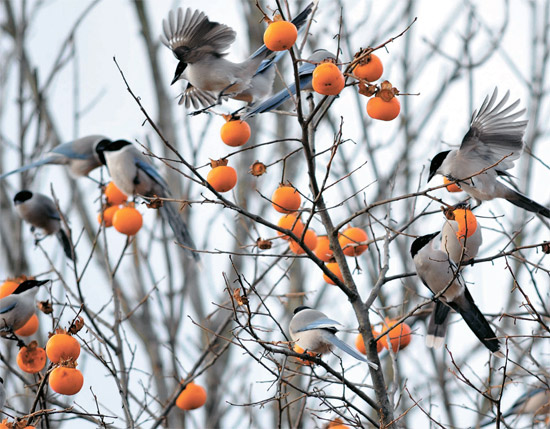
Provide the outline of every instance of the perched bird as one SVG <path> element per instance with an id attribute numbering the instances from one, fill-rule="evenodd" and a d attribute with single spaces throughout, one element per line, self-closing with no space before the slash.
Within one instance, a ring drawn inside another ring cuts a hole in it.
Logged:
<path id="1" fill-rule="evenodd" d="M 37 287 L 46 284 L 49 280 L 26 280 L 18 285 L 16 289 L 9 295 L 0 300 L 0 335 L 5 336 L 12 334 L 17 330 L 25 325 L 35 312 L 35 297 L 38 291 Z"/>
<path id="2" fill-rule="evenodd" d="M 258 104 L 251 106 L 239 116 L 241 120 L 245 120 L 258 114 L 268 112 L 278 107 L 290 98 L 296 94 L 296 83 L 292 82 L 288 87 L 283 89 L 266 100 Z M 312 80 L 313 72 L 317 65 L 324 60 L 331 59 L 336 59 L 335 55 L 328 51 L 323 49 L 316 50 L 307 60 L 309 61 L 304 63 L 299 67 L 298 71 L 300 91 L 312 91 Z"/>
<path id="3" fill-rule="evenodd" d="M 464 264 L 476 257 L 482 242 L 482 229 L 479 225 L 470 237 L 462 237 L 458 240 L 456 233 L 459 231 L 458 222 L 454 220 L 446 219 L 441 232 L 441 250 L 447 254 L 451 261 L 458 265 L 461 261 Z"/>
<path id="4" fill-rule="evenodd" d="M 509 410 L 504 413 L 500 418 L 505 418 L 515 414 L 518 415 L 522 415 L 529 414 L 533 416 L 540 415 L 550 414 L 550 389 L 543 387 L 539 387 L 528 391 L 519 397 Z M 496 418 L 481 424 L 480 427 L 483 427 L 495 422 Z"/>
<path id="5" fill-rule="evenodd" d="M 234 41 L 236 36 L 235 31 L 226 25 L 210 21 L 203 12 L 188 9 L 184 12 L 180 7 L 177 12 L 170 11 L 168 19 L 163 20 L 163 34 L 160 41 L 171 49 L 178 61 L 172 84 L 181 79 L 188 81 L 188 85 L 179 101 L 179 104 L 210 107 L 216 104 L 225 96 L 252 103 L 265 97 L 270 93 L 275 74 L 274 64 L 283 56 L 285 52 L 273 53 L 264 44 L 242 63 L 235 63 L 225 59 L 225 52 Z M 311 3 L 291 21 L 298 29 L 302 27 L 315 4 Z"/>
<path id="6" fill-rule="evenodd" d="M 436 174 L 442 174 L 452 181 L 461 180 L 458 185 L 479 203 L 501 197 L 517 206 L 540 215 L 550 218 L 550 210 L 497 180 L 499 176 L 511 176 L 505 171 L 513 167 L 515 160 L 519 158 L 524 147 L 523 137 L 528 121 L 516 121 L 526 110 L 522 110 L 512 113 L 520 101 L 518 100 L 505 108 L 506 103 L 509 97 L 508 91 L 499 103 L 496 103 L 498 92 L 496 87 L 491 97 L 487 96 L 479 110 L 474 112 L 469 130 L 464 137 L 459 149 L 439 153 L 432 159 L 428 181 Z M 468 178 L 496 163 L 499 163 L 493 167 L 474 177 Z"/>
<path id="7" fill-rule="evenodd" d="M 458 271 L 454 262 L 450 261 L 445 252 L 434 248 L 434 239 L 439 232 L 418 237 L 411 245 L 410 252 L 414 262 L 417 274 L 426 287 L 435 295 L 443 291 L 442 295 L 437 299 L 434 314 L 435 329 L 428 327 L 428 335 L 426 339 L 428 346 L 437 347 L 441 345 L 444 339 L 445 331 L 441 337 L 441 329 L 446 327 L 448 311 L 445 305 L 459 313 L 475 335 L 489 350 L 499 356 L 503 354 L 499 352 L 500 344 L 493 330 L 481 312 L 475 304 L 473 299 Z"/>
<path id="8" fill-rule="evenodd" d="M 32 226 L 31 231 L 35 228 L 40 228 L 47 235 L 55 234 L 62 246 L 65 254 L 68 258 L 75 261 L 77 256 L 73 252 L 73 247 L 65 231 L 62 226 L 61 219 L 54 201 L 44 194 L 34 193 L 28 190 L 22 190 L 15 195 L 13 199 L 16 211 L 19 217 Z"/>
<path id="9" fill-rule="evenodd" d="M 101 158 L 101 149 L 111 141 L 105 137 L 100 135 L 90 135 L 59 145 L 45 155 L 41 159 L 16 169 L 0 175 L 0 180 L 10 175 L 48 164 L 59 165 L 64 165 L 68 167 L 70 172 L 73 177 L 79 177 L 86 176 L 94 169 L 103 165 Z"/>
<path id="10" fill-rule="evenodd" d="M 3 378 L 0 377 L 0 409 L 1 411 L 4 407 L 6 398 L 6 394 L 4 385 L 4 381 Z"/>
<path id="11" fill-rule="evenodd" d="M 118 140 L 110 143 L 101 150 L 113 182 L 120 190 L 129 195 L 136 195 L 148 198 L 170 198 L 171 196 L 168 185 L 159 173 L 143 154 L 138 151 L 131 143 L 125 140 Z M 168 222 L 173 231 L 178 242 L 194 250 L 195 245 L 185 223 L 181 217 L 174 203 L 164 201 L 159 211 L 163 219 Z M 195 252 L 186 249 L 198 261 L 199 255 Z"/>
<path id="12" fill-rule="evenodd" d="M 374 369 L 378 369 L 377 365 L 370 362 L 358 352 L 334 335 L 339 331 L 338 327 L 342 325 L 338 322 L 329 318 L 323 313 L 305 306 L 299 306 L 294 311 L 294 315 L 290 322 L 289 331 L 291 337 L 294 342 L 304 350 L 320 354 L 331 352 L 334 346 L 339 348 L 356 359 L 366 362 Z"/>

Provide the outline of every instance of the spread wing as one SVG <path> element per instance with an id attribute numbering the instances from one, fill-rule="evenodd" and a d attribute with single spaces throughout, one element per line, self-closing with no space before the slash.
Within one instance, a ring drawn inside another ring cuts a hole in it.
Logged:
<path id="1" fill-rule="evenodd" d="M 189 82 L 187 86 L 182 94 L 178 102 L 179 105 L 185 105 L 186 108 L 190 108 L 192 106 L 196 109 L 203 107 L 208 107 L 213 105 L 217 103 L 217 97 L 211 92 L 202 90 L 194 86 Z"/>
<path id="2" fill-rule="evenodd" d="M 498 162 L 506 156 L 509 156 L 497 166 L 496 170 L 506 170 L 512 168 L 515 160 L 519 158 L 523 149 L 523 137 L 528 121 L 521 121 L 515 120 L 524 114 L 525 109 L 513 112 L 519 103 L 519 99 L 505 107 L 509 97 L 509 90 L 504 96 L 501 101 L 497 103 L 498 91 L 496 87 L 492 95 L 486 97 L 479 110 L 473 113 L 470 128 L 464 137 L 459 152 L 460 156 L 471 162 L 475 162 L 480 170 Z"/>

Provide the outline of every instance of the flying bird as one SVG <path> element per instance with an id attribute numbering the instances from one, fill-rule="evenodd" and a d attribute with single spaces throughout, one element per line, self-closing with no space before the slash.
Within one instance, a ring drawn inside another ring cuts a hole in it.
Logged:
<path id="1" fill-rule="evenodd" d="M 450 260 L 445 252 L 434 248 L 434 238 L 441 232 L 437 232 L 419 237 L 411 245 L 410 252 L 413 259 L 416 271 L 423 284 L 435 295 L 443 292 L 436 302 L 436 307 L 434 311 L 434 317 L 430 320 L 426 340 L 427 346 L 437 348 L 443 344 L 446 328 L 449 307 L 459 313 L 472 331 L 477 337 L 491 352 L 500 357 L 502 354 L 499 350 L 500 344 L 493 330 L 475 303 L 462 278 L 456 265 Z M 433 320 L 433 326 L 429 326 Z"/>
<path id="2" fill-rule="evenodd" d="M 0 175 L 0 181 L 8 176 L 45 165 L 64 165 L 68 167 L 69 171 L 73 177 L 80 177 L 87 176 L 92 170 L 103 165 L 101 157 L 101 149 L 111 141 L 102 135 L 90 135 L 59 145 L 44 155 L 41 159 L 16 169 Z"/>
<path id="3" fill-rule="evenodd" d="M 524 147 L 523 137 L 528 121 L 524 120 L 516 120 L 525 113 L 525 109 L 513 112 L 519 103 L 519 99 L 506 107 L 509 96 L 509 90 L 504 96 L 501 101 L 497 103 L 498 92 L 496 88 L 491 96 L 487 96 L 478 111 L 473 113 L 469 130 L 464 137 L 459 149 L 441 152 L 432 159 L 428 181 L 436 174 L 443 175 L 452 181 L 457 180 L 460 187 L 479 203 L 501 197 L 515 205 L 531 212 L 550 218 L 550 210 L 501 182 L 498 178 L 511 176 L 507 171 L 514 166 L 514 161 L 520 157 Z M 483 173 L 474 175 L 485 169 Z"/>
<path id="4" fill-rule="evenodd" d="M 66 256 L 74 262 L 77 256 L 73 253 L 74 250 L 66 232 L 62 226 L 60 215 L 53 200 L 44 194 L 34 193 L 28 190 L 22 190 L 15 195 L 13 200 L 16 212 L 20 218 L 31 225 L 31 230 L 38 228 L 42 230 L 46 235 L 51 235 L 55 234 L 62 246 Z"/>
<path id="5" fill-rule="evenodd" d="M 374 370 L 378 369 L 378 365 L 370 362 L 350 346 L 334 335 L 339 331 L 342 326 L 339 322 L 329 318 L 323 313 L 305 306 L 299 306 L 294 311 L 294 315 L 290 322 L 289 331 L 291 337 L 294 342 L 304 350 L 320 354 L 324 354 L 332 351 L 335 346 L 360 361 L 367 362 Z"/>
<path id="6" fill-rule="evenodd" d="M 236 35 L 235 31 L 226 25 L 210 21 L 204 13 L 196 10 L 178 8 L 177 12 L 170 11 L 168 18 L 163 20 L 163 34 L 160 41 L 171 49 L 178 62 L 171 85 L 183 78 L 188 84 L 178 104 L 211 107 L 218 103 L 225 96 L 251 103 L 266 97 L 270 93 L 275 74 L 274 64 L 284 56 L 284 52 L 273 53 L 264 44 L 247 59 L 239 64 L 225 59 L 227 49 L 235 41 Z M 291 21 L 300 30 L 313 8 L 314 3 L 311 3 Z"/>
<path id="7" fill-rule="evenodd" d="M 168 185 L 153 165 L 149 163 L 146 157 L 129 142 L 125 140 L 118 140 L 110 143 L 101 150 L 113 182 L 122 191 L 128 195 L 136 195 L 148 198 L 171 198 Z M 195 245 L 185 223 L 181 217 L 174 203 L 164 201 L 160 207 L 159 211 L 163 219 L 168 222 L 178 242 L 186 246 L 186 251 L 191 253 L 195 260 L 199 261 L 199 254 L 187 248 L 196 249 Z"/>
<path id="8" fill-rule="evenodd" d="M 290 98 L 296 94 L 296 83 L 292 82 L 288 87 L 283 89 L 266 100 L 258 104 L 249 107 L 246 111 L 239 115 L 241 120 L 245 120 L 256 115 L 274 110 Z M 317 65 L 324 60 L 331 59 L 336 59 L 335 55 L 328 51 L 323 49 L 316 50 L 307 60 L 309 61 L 304 63 L 299 67 L 298 71 L 300 91 L 312 91 L 312 80 L 313 72 Z"/>
<path id="9" fill-rule="evenodd" d="M 46 284 L 49 280 L 26 280 L 18 285 L 16 289 L 9 295 L 0 300 L 0 336 L 8 336 L 25 325 L 35 312 L 35 297 L 38 291 L 37 287 Z"/>

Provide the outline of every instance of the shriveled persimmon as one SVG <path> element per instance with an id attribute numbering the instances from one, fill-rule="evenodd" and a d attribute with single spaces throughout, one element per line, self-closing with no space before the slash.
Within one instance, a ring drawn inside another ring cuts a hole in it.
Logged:
<path id="1" fill-rule="evenodd" d="M 367 250 L 368 246 L 367 244 L 361 244 L 366 242 L 368 239 L 367 233 L 363 229 L 355 227 L 348 228 L 340 234 L 338 239 L 339 243 L 343 250 L 343 253 L 347 256 L 359 256 Z"/>
<path id="2" fill-rule="evenodd" d="M 297 39 L 298 34 L 296 26 L 292 22 L 281 20 L 275 20 L 270 23 L 264 33 L 263 40 L 267 48 L 272 51 L 281 51 L 290 49 L 293 46 Z"/>
<path id="3" fill-rule="evenodd" d="M 49 380 L 48 381 L 51 388 L 53 390 L 57 393 L 64 395 L 74 395 L 80 391 L 84 382 L 84 378 L 82 374 L 78 369 L 70 367 L 61 366 L 53 369 L 49 376 Z"/>
<path id="4" fill-rule="evenodd" d="M 361 334 L 357 334 L 355 341 L 355 345 L 358 351 L 363 354 L 366 355 L 366 349 L 364 343 L 363 338 Z M 377 352 L 380 353 L 384 348 L 384 346 L 381 340 L 378 340 L 376 344 L 377 348 Z M 372 333 L 375 338 L 380 335 L 380 332 L 373 330 Z"/>
<path id="5" fill-rule="evenodd" d="M 326 263 L 326 267 L 337 277 L 343 282 L 344 280 L 339 265 L 335 262 L 328 262 L 330 263 Z M 323 272 L 323 277 L 326 282 L 333 285 L 337 284 L 331 279 L 324 273 Z"/>
<path id="6" fill-rule="evenodd" d="M 412 339 L 412 335 L 410 326 L 404 322 L 396 326 L 398 321 L 390 319 L 386 319 L 384 323 L 383 329 L 384 331 L 391 327 L 389 332 L 381 338 L 378 342 L 383 344 L 384 348 L 388 348 L 388 342 L 387 338 L 389 334 L 389 337 L 393 352 L 396 352 L 408 346 Z"/>
<path id="7" fill-rule="evenodd" d="M 127 201 L 128 197 L 125 193 L 120 190 L 113 182 L 109 182 L 105 188 L 104 192 L 108 205 L 119 205 Z"/>
<path id="8" fill-rule="evenodd" d="M 220 134 L 221 138 L 223 142 L 227 145 L 232 147 L 236 147 L 244 145 L 249 139 L 251 135 L 251 131 L 250 127 L 247 122 L 239 120 L 230 119 L 221 127 Z"/>
<path id="9" fill-rule="evenodd" d="M 80 354 L 80 345 L 77 339 L 70 335 L 65 333 L 57 333 L 50 337 L 46 345 L 46 352 L 49 360 L 54 363 L 57 363 L 71 359 L 75 361 Z"/>
<path id="10" fill-rule="evenodd" d="M 97 218 L 100 225 L 103 220 L 105 227 L 111 227 L 113 224 L 113 219 L 114 215 L 120 208 L 121 207 L 117 205 L 113 205 L 108 207 L 104 209 L 102 213 L 99 213 Z"/>
<path id="11" fill-rule="evenodd" d="M 115 229 L 119 232 L 126 235 L 131 236 L 135 235 L 141 228 L 143 223 L 143 219 L 141 214 L 134 206 L 129 205 L 121 208 L 114 213 L 112 223 Z"/>
<path id="12" fill-rule="evenodd" d="M 443 178 L 443 182 L 444 184 L 448 184 L 446 187 L 447 191 L 453 193 L 462 192 L 462 190 L 456 183 L 452 183 L 448 178 L 444 176 Z"/>
<path id="13" fill-rule="evenodd" d="M 17 356 L 16 360 L 19 367 L 23 371 L 27 373 L 34 374 L 39 372 L 45 367 L 46 363 L 46 353 L 44 349 L 38 346 L 37 341 L 32 341 L 29 345 L 21 348 Z"/>
<path id="14" fill-rule="evenodd" d="M 176 400 L 176 406 L 183 410 L 191 410 L 199 408 L 203 406 L 206 402 L 207 398 L 207 394 L 205 389 L 201 386 L 194 383 L 195 382 L 190 382 L 180 394 Z"/>
<path id="15" fill-rule="evenodd" d="M 301 197 L 297 190 L 293 186 L 287 185 L 281 185 L 276 189 L 272 195 L 271 199 L 274 209 L 281 213 L 291 213 L 296 211 L 300 208 L 301 202 Z"/>
<path id="16" fill-rule="evenodd" d="M 382 76 L 383 72 L 383 65 L 379 57 L 371 53 L 358 64 L 353 71 L 353 74 L 357 77 L 368 81 L 373 82 L 377 80 Z"/>
<path id="17" fill-rule="evenodd" d="M 37 331 L 39 327 L 39 322 L 38 317 L 35 312 L 31 317 L 23 326 L 15 331 L 16 335 L 25 337 L 30 336 L 37 332 Z"/>
<path id="18" fill-rule="evenodd" d="M 207 182 L 218 192 L 222 193 L 227 192 L 234 188 L 237 182 L 237 172 L 233 167 L 225 165 L 221 165 L 211 169 L 207 176 Z"/>
<path id="19" fill-rule="evenodd" d="M 455 209 L 453 212 L 454 216 L 454 220 L 458 223 L 458 230 L 456 233 L 457 238 L 459 239 L 472 236 L 475 232 L 478 226 L 476 217 L 471 210 L 467 209 Z"/>
<path id="20" fill-rule="evenodd" d="M 304 225 L 300 219 L 296 215 L 292 214 L 288 214 L 281 217 L 278 222 L 278 227 L 285 229 L 292 231 L 299 238 L 302 234 L 304 229 Z M 289 237 L 283 233 L 277 230 L 278 235 L 285 239 L 289 240 Z"/>
<path id="21" fill-rule="evenodd" d="M 314 252 L 317 257 L 321 260 L 325 262 L 329 262 L 333 257 L 333 252 L 330 247 L 329 237 L 323 234 L 322 236 L 318 236 L 317 245 Z"/>
<path id="22" fill-rule="evenodd" d="M 341 92 L 345 85 L 345 80 L 343 75 L 339 68 L 333 62 L 326 62 L 318 65 L 313 72 L 312 85 L 314 90 L 318 93 L 324 95 L 337 95 Z"/>
<path id="23" fill-rule="evenodd" d="M 314 230 L 308 229 L 305 233 L 303 238 L 305 246 L 310 250 L 314 250 L 317 244 L 318 239 Z M 305 254 L 305 250 L 299 245 L 297 241 L 291 240 L 289 242 L 289 247 L 292 252 L 297 255 Z"/>

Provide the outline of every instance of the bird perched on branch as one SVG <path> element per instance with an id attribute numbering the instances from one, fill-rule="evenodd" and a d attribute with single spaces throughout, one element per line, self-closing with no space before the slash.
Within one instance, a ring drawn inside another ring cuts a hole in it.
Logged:
<path id="1" fill-rule="evenodd" d="M 31 231 L 35 228 L 39 228 L 47 235 L 51 235 L 55 234 L 62 246 L 66 256 L 73 261 L 77 260 L 74 253 L 74 249 L 64 228 L 61 221 L 61 217 L 53 200 L 44 194 L 34 193 L 28 190 L 22 190 L 15 195 L 13 199 L 16 211 L 19 217 L 32 226 Z"/>
<path id="2" fill-rule="evenodd" d="M 101 151 L 114 184 L 126 194 L 145 197 L 149 199 L 154 198 L 171 198 L 168 185 L 153 165 L 149 163 L 146 157 L 129 142 L 125 140 L 117 140 L 106 145 Z M 161 216 L 171 227 L 177 240 L 186 247 L 186 251 L 192 254 L 195 260 L 199 261 L 199 255 L 190 249 L 196 248 L 187 226 L 181 217 L 176 206 L 171 202 L 163 201 L 159 209 Z"/>
<path id="3" fill-rule="evenodd" d="M 80 177 L 87 176 L 92 170 L 103 165 L 101 158 L 101 149 L 112 141 L 101 135 L 90 135 L 59 145 L 46 154 L 41 159 L 6 173 L 0 176 L 0 180 L 13 174 L 18 173 L 47 164 L 54 165 L 64 165 L 68 167 L 69 171 L 73 177 Z"/>
<path id="4" fill-rule="evenodd" d="M 16 289 L 9 295 L 0 300 L 0 336 L 8 336 L 25 325 L 35 312 L 35 297 L 38 291 L 37 287 L 46 284 L 49 280 L 26 280 L 18 285 Z"/>
<path id="5" fill-rule="evenodd" d="M 288 86 L 259 104 L 251 106 L 241 114 L 239 116 L 241 120 L 245 120 L 256 115 L 274 110 L 290 98 L 295 95 L 297 90 L 295 81 Z M 328 59 L 336 59 L 335 55 L 328 51 L 323 49 L 319 49 L 314 52 L 299 68 L 298 71 L 300 91 L 312 91 L 312 86 L 313 72 L 317 65 L 321 62 Z"/>
<path id="6" fill-rule="evenodd" d="M 163 34 L 160 41 L 171 49 L 178 62 L 172 83 L 184 78 L 188 84 L 178 103 L 188 107 L 192 104 L 196 108 L 201 105 L 207 108 L 219 103 L 224 96 L 252 103 L 265 97 L 270 93 L 275 74 L 274 64 L 284 56 L 284 51 L 273 53 L 264 44 L 242 63 L 235 63 L 225 59 L 226 51 L 235 40 L 236 34 L 229 26 L 212 21 L 202 12 L 188 8 L 185 12 L 180 8 L 175 12 L 171 10 L 167 19 L 163 20 Z M 298 29 L 303 26 L 315 3 L 311 3 L 291 21 Z"/>
<path id="7" fill-rule="evenodd" d="M 294 315 L 290 322 L 289 328 L 289 332 L 292 339 L 300 347 L 306 351 L 322 354 L 332 351 L 335 346 L 360 361 L 367 362 L 374 370 L 378 369 L 378 365 L 370 362 L 358 352 L 334 335 L 343 327 L 339 322 L 329 318 L 323 313 L 305 306 L 299 306 L 294 311 Z"/>
<path id="8" fill-rule="evenodd" d="M 449 307 L 459 313 L 475 335 L 492 352 L 499 357 L 503 354 L 499 352 L 500 344 L 493 330 L 475 303 L 462 278 L 455 263 L 450 261 L 445 252 L 434 248 L 434 239 L 439 232 L 418 237 L 411 245 L 410 252 L 414 262 L 417 274 L 425 286 L 435 295 L 443 292 L 436 302 L 436 307 L 429 323 L 426 342 L 429 347 L 439 347 L 443 344 Z"/>
<path id="9" fill-rule="evenodd" d="M 469 130 L 464 137 L 459 149 L 441 152 L 432 159 L 428 181 L 436 174 L 442 174 L 452 181 L 459 180 L 458 185 L 479 203 L 483 201 L 499 198 L 503 198 L 515 205 L 531 212 L 550 218 L 550 210 L 499 181 L 499 177 L 509 177 L 507 170 L 514 166 L 514 161 L 520 157 L 524 147 L 523 137 L 528 121 L 521 121 L 517 120 L 526 110 L 513 112 L 519 103 L 519 99 L 506 107 L 506 103 L 509 97 L 509 91 L 505 94 L 501 101 L 497 103 L 498 92 L 496 88 L 491 96 L 487 96 L 478 111 L 473 113 Z M 483 173 L 475 175 L 485 169 Z"/>

